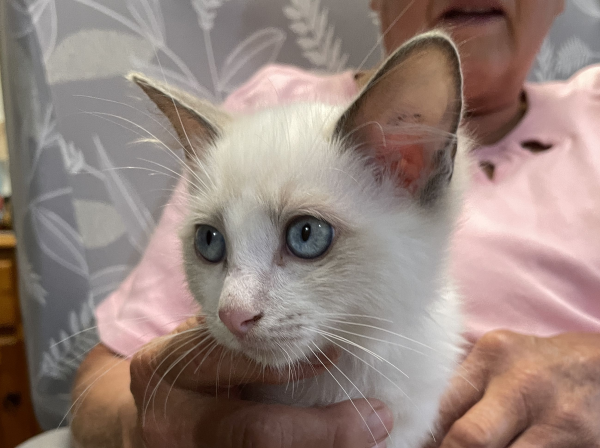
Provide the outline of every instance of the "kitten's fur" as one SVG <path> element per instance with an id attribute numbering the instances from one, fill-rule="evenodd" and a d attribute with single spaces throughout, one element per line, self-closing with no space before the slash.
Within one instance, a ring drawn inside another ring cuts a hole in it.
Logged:
<path id="1" fill-rule="evenodd" d="M 254 399 L 307 406 L 322 405 L 362 396 L 383 399 L 395 413 L 395 425 L 388 447 L 418 447 L 432 432 L 440 398 L 458 361 L 461 324 L 458 301 L 446 273 L 446 253 L 459 206 L 466 145 L 459 126 L 462 110 L 462 79 L 455 45 L 444 35 L 434 31 L 411 40 L 389 58 L 348 108 L 312 103 L 271 108 L 245 116 L 234 118 L 177 90 L 136 74 L 131 75 L 171 121 L 187 153 L 188 165 L 192 169 L 189 210 L 182 232 L 185 266 L 190 288 L 206 315 L 208 328 L 219 342 L 262 363 L 278 366 L 307 357 L 335 341 L 345 349 L 331 373 L 290 386 L 255 386 L 247 392 Z M 290 219 L 305 214 L 330 222 L 336 234 L 329 251 L 315 260 L 298 259 L 286 249 L 285 232 Z M 194 249 L 195 228 L 200 224 L 209 224 L 223 232 L 227 246 L 226 260 L 212 265 L 199 258 Z M 241 343 L 219 320 L 218 309 L 246 308 L 264 314 Z M 326 339 L 314 329 L 335 334 Z"/>

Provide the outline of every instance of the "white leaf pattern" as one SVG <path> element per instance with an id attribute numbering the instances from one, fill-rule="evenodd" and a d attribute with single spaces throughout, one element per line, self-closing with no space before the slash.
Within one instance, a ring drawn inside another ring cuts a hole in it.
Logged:
<path id="1" fill-rule="evenodd" d="M 98 271 L 92 274 L 90 279 L 93 297 L 96 303 L 98 302 L 98 298 L 102 298 L 107 294 L 111 292 L 118 287 L 120 283 L 124 280 L 131 269 L 131 266 L 127 265 L 114 265 L 116 266 L 111 266 Z"/>
<path id="2" fill-rule="evenodd" d="M 32 10 L 33 17 L 40 44 L 42 48 L 43 55 L 46 62 L 48 61 L 55 48 L 57 40 L 57 14 L 55 0 L 39 0 L 29 6 Z"/>
<path id="3" fill-rule="evenodd" d="M 130 242 L 137 251 L 141 253 L 145 249 L 147 241 L 151 234 L 155 224 L 151 214 L 138 195 L 128 181 L 117 172 L 98 136 L 96 134 L 93 139 L 97 152 L 100 169 L 104 173 L 103 180 L 110 197 L 114 206 L 117 210 L 125 223 Z"/>
<path id="4" fill-rule="evenodd" d="M 83 248 L 83 242 L 78 232 L 68 223 L 63 218 L 53 211 L 35 204 L 31 204 L 30 210 L 35 231 L 41 248 L 43 252 L 60 265 L 74 273 L 87 278 L 88 272 L 87 262 L 85 256 Z"/>
<path id="5" fill-rule="evenodd" d="M 20 277 L 24 280 L 20 284 L 24 286 L 26 295 L 32 298 L 40 305 L 45 306 L 46 304 L 47 291 L 42 287 L 40 275 L 35 272 L 27 257 L 26 250 L 19 250 L 17 253 L 19 272 Z"/>
<path id="6" fill-rule="evenodd" d="M 135 2 L 139 1 L 144 9 L 151 9 L 146 14 L 150 22 L 159 22 L 152 25 L 147 25 L 139 12 L 139 9 L 134 6 L 128 10 L 137 17 L 135 20 L 143 22 L 141 24 L 133 21 L 100 3 L 93 0 L 73 0 L 76 2 L 87 6 L 111 18 L 139 36 L 146 41 L 152 46 L 152 56 L 158 57 L 159 51 L 169 58 L 188 79 L 189 82 L 199 84 L 191 71 L 179 56 L 172 51 L 166 44 L 163 36 L 157 39 L 156 37 L 148 38 L 148 28 L 155 26 L 159 29 L 162 29 L 160 24 L 163 20 L 162 13 L 157 5 L 153 6 L 145 0 L 130 0 Z M 148 1 L 154 2 L 157 0 L 147 0 Z"/>
<path id="7" fill-rule="evenodd" d="M 58 380 L 65 380 L 70 377 L 77 369 L 84 356 L 98 343 L 98 336 L 94 326 L 93 317 L 93 304 L 90 296 L 87 302 L 83 303 L 81 308 L 78 313 L 71 311 L 69 315 L 69 333 L 61 329 L 59 332 L 60 339 L 56 342 L 54 338 L 50 338 L 48 342 L 48 350 L 43 354 L 39 371 L 38 378 L 46 377 Z"/>
<path id="8" fill-rule="evenodd" d="M 132 16 L 139 26 L 144 32 L 145 37 L 156 46 L 160 46 L 165 44 L 165 27 L 161 8 L 158 0 L 126 0 L 127 8 Z"/>
<path id="9" fill-rule="evenodd" d="M 554 48 L 548 36 L 544 41 L 536 58 L 537 67 L 534 72 L 535 79 L 540 82 L 551 79 L 553 79 L 554 67 Z"/>
<path id="10" fill-rule="evenodd" d="M 600 19 L 600 1 L 596 0 L 573 0 L 573 4 L 575 4 L 583 13 L 595 18 Z"/>
<path id="11" fill-rule="evenodd" d="M 59 145 L 65 168 L 70 174 L 76 174 L 82 171 L 85 164 L 85 160 L 82 151 L 76 148 L 72 142 L 67 142 L 62 135 L 57 136 L 57 141 Z"/>
<path id="12" fill-rule="evenodd" d="M 200 26 L 204 31 L 208 31 L 212 30 L 217 12 L 217 9 L 222 5 L 225 0 L 192 0 L 192 4 L 198 16 Z"/>
<path id="13" fill-rule="evenodd" d="M 329 10 L 325 8 L 321 9 L 319 0 L 290 0 L 290 5 L 284 7 L 283 11 L 291 22 L 290 29 L 296 33 L 298 45 L 302 48 L 304 56 L 314 65 L 319 68 L 323 68 L 331 72 L 341 71 L 345 68 L 348 58 L 348 54 L 342 54 L 341 48 L 342 44 L 341 39 L 335 37 L 335 30 L 333 25 L 328 25 L 328 18 Z"/>
<path id="14" fill-rule="evenodd" d="M 221 73 L 219 84 L 219 90 L 229 92 L 233 90 L 243 82 L 248 72 L 253 72 L 264 65 L 273 62 L 277 57 L 285 40 L 286 36 L 282 30 L 275 28 L 265 28 L 254 33 L 243 41 L 229 54 L 224 63 Z M 251 63 L 254 70 L 242 70 Z"/>
<path id="15" fill-rule="evenodd" d="M 576 36 L 573 36 L 560 46 L 557 52 L 549 37 L 546 37 L 536 58 L 536 66 L 533 71 L 534 79 L 539 82 L 553 80 L 558 77 L 567 78 L 596 59 L 600 59 L 600 54 L 591 50 L 589 46 Z"/>
<path id="16" fill-rule="evenodd" d="M 133 35 L 111 30 L 93 29 L 85 29 L 68 36 L 61 41 L 48 61 L 47 68 L 48 83 L 57 84 L 70 81 L 98 79 L 124 75 L 132 69 L 131 60 L 133 56 L 140 60 L 150 61 L 155 55 L 153 47 L 146 39 Z"/>
<path id="17" fill-rule="evenodd" d="M 135 56 L 132 60 L 133 66 L 135 70 L 143 73 L 148 76 L 159 80 L 166 81 L 167 84 L 170 84 L 196 94 L 200 97 L 209 100 L 214 100 L 214 95 L 205 87 L 199 84 L 195 78 L 186 76 L 168 68 L 154 63 L 137 59 Z"/>
<path id="18" fill-rule="evenodd" d="M 563 44 L 557 52 L 556 61 L 556 69 L 558 73 L 563 76 L 568 76 L 590 63 L 597 56 L 582 40 L 577 37 L 572 37 Z"/>
<path id="19" fill-rule="evenodd" d="M 24 23 L 29 24 L 13 36 L 21 37 L 35 30 L 36 36 L 42 50 L 44 61 L 47 62 L 55 47 L 57 38 L 57 16 L 55 0 L 35 0 L 28 2 L 13 2 L 12 6 L 22 15 L 31 18 Z"/>
<path id="20" fill-rule="evenodd" d="M 105 247 L 119 239 L 126 231 L 124 224 L 118 212 L 112 205 L 97 201 L 75 199 L 73 203 L 78 226 L 84 245 L 88 249 L 93 249 Z"/>

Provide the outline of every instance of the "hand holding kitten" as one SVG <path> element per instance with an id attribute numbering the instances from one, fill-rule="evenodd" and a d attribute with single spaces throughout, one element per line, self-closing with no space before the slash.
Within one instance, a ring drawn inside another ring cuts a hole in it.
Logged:
<path id="1" fill-rule="evenodd" d="M 194 318 L 185 322 L 170 335 L 151 343 L 134 356 L 131 363 L 131 389 L 137 407 L 137 430 L 132 432 L 132 446 L 162 447 L 167 440 L 170 447 L 187 448 L 206 446 L 234 448 L 245 446 L 254 446 L 280 448 L 312 447 L 317 448 L 366 448 L 373 445 L 372 436 L 357 411 L 364 415 L 367 422 L 373 422 L 371 430 L 380 443 L 387 436 L 387 432 L 378 418 L 369 419 L 373 406 L 391 430 L 391 415 L 381 402 L 361 400 L 348 401 L 322 408 L 304 408 L 257 403 L 240 399 L 243 385 L 251 383 L 287 383 L 291 375 L 296 379 L 320 374 L 326 370 L 322 365 L 296 365 L 292 373 L 286 369 L 264 369 L 241 355 L 231 356 L 197 329 L 203 318 Z M 334 354 L 328 353 L 329 359 L 335 359 Z"/>
<path id="2" fill-rule="evenodd" d="M 492 331 L 478 341 L 458 372 L 463 377 L 456 375 L 442 403 L 441 424 L 447 436 L 438 439 L 442 448 L 506 448 L 542 448 L 575 446 L 600 447 L 600 337 L 596 334 L 565 333 L 551 338 L 542 338 L 505 331 Z"/>

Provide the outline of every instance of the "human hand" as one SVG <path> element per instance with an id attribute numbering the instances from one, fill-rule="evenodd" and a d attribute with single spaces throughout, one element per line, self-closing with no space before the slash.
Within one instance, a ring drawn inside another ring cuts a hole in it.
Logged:
<path id="1" fill-rule="evenodd" d="M 461 367 L 442 401 L 440 423 L 443 435 L 434 446 L 445 448 L 533 448 L 600 447 L 600 334 L 584 334 L 568 333 L 549 338 L 542 338 L 505 331 L 493 331 L 483 336 L 475 345 Z"/>
<path id="2" fill-rule="evenodd" d="M 375 446 L 371 431 L 379 443 L 383 442 L 392 426 L 392 416 L 382 402 L 375 400 L 363 400 L 347 401 L 323 408 L 303 408 L 256 403 L 239 399 L 242 385 L 254 383 L 284 383 L 288 381 L 288 372 L 271 369 L 264 370 L 250 360 L 242 356 L 233 357 L 195 328 L 203 323 L 202 318 L 193 318 L 184 323 L 172 334 L 154 341 L 140 351 L 131 361 L 131 387 L 136 409 L 123 417 L 138 422 L 130 438 L 133 447 L 157 448 L 167 446 L 175 448 L 194 448 L 198 447 L 239 448 L 249 446 L 265 448 L 364 448 Z M 294 377 L 308 377 L 324 372 L 323 365 L 307 365 L 294 368 Z M 370 425 L 369 431 L 358 411 Z M 373 407 L 380 416 L 373 414 Z M 387 431 L 381 422 L 385 422 Z"/>

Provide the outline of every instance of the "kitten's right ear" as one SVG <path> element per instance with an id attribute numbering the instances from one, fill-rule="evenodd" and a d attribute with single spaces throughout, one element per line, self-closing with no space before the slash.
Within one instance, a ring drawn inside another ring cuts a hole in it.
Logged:
<path id="1" fill-rule="evenodd" d="M 366 155 L 380 171 L 387 172 L 395 180 L 397 185 L 409 193 L 423 205 L 433 205 L 446 189 L 452 176 L 457 143 L 457 134 L 463 110 L 462 95 L 462 77 L 458 52 L 450 38 L 443 33 L 435 31 L 418 36 L 407 42 L 393 53 L 376 72 L 355 101 L 343 114 L 336 126 L 334 135 L 349 147 Z"/>
<path id="2" fill-rule="evenodd" d="M 139 73 L 129 73 L 126 78 L 138 85 L 156 105 L 159 109 L 169 120 L 177 134 L 178 138 L 184 149 L 187 161 L 197 163 L 200 157 L 202 148 L 213 143 L 221 134 L 223 126 L 231 119 L 229 115 L 207 102 L 194 97 L 178 89 L 147 77 Z"/>

